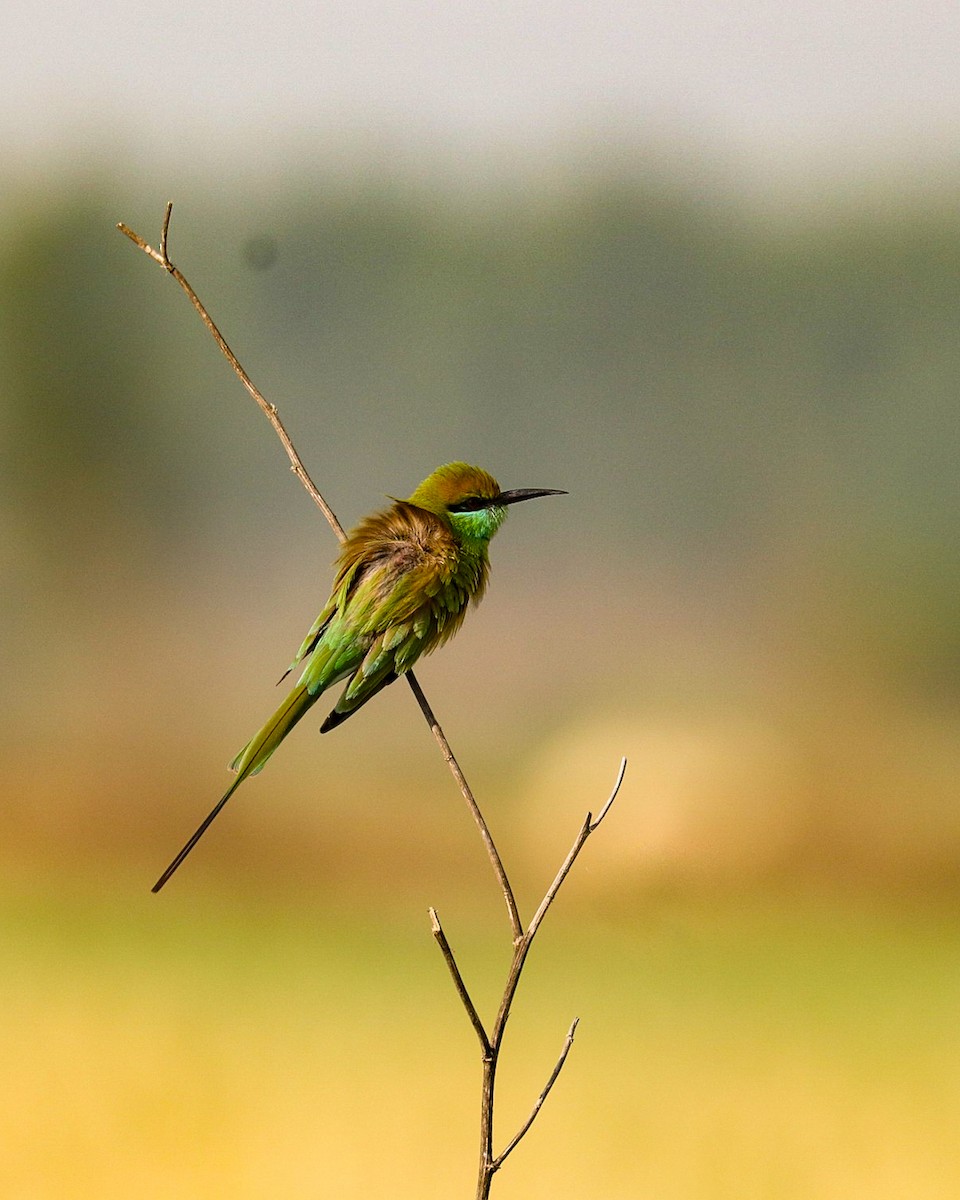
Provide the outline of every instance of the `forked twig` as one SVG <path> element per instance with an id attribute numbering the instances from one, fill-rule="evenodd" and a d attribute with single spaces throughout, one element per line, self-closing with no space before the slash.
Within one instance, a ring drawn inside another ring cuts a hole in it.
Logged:
<path id="1" fill-rule="evenodd" d="M 618 795 L 625 775 L 627 760 L 623 758 L 612 790 L 596 818 L 588 811 L 574 842 L 527 928 L 514 943 L 514 951 L 492 1032 L 488 1034 L 459 970 L 435 909 L 429 908 L 433 933 L 446 962 L 458 994 L 480 1041 L 483 1067 L 481 1095 L 481 1146 L 476 1197 L 480 1200 L 487 1200 L 493 1177 L 530 1129 L 563 1068 L 572 1045 L 579 1018 L 572 1022 L 559 1057 L 528 1118 L 499 1154 L 493 1152 L 493 1122 L 495 1081 L 500 1052 L 513 1001 L 530 948 L 545 916 L 588 838 L 600 826 Z"/>
<path id="2" fill-rule="evenodd" d="M 449 970 L 451 978 L 480 1043 L 483 1065 L 481 1100 L 481 1147 L 476 1200 L 487 1200 L 494 1175 L 529 1131 L 563 1068 L 571 1048 L 580 1018 L 573 1020 L 557 1060 L 527 1119 L 498 1155 L 493 1154 L 493 1121 L 496 1072 L 506 1026 L 527 955 L 545 916 L 586 841 L 604 820 L 620 789 L 626 769 L 626 759 L 622 760 L 614 787 L 596 819 L 588 812 L 573 844 L 525 931 L 511 885 L 484 817 L 443 732 L 412 670 L 405 674 L 411 690 L 474 819 L 506 903 L 513 941 L 513 956 L 492 1031 L 489 1035 L 467 988 L 435 909 L 430 908 L 432 931 Z M 267 401 L 251 380 L 187 280 L 169 259 L 168 238 L 173 202 L 166 204 L 158 250 L 153 249 L 142 237 L 121 222 L 116 227 L 178 282 L 245 388 L 260 407 L 283 445 L 293 470 L 342 544 L 346 536 L 337 518 L 310 477 L 273 404 Z"/>

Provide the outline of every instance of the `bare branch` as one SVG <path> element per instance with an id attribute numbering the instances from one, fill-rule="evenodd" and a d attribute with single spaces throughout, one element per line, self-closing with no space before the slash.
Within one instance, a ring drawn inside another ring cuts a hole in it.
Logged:
<path id="1" fill-rule="evenodd" d="M 433 935 L 439 946 L 454 982 L 455 986 L 479 1039 L 484 1057 L 491 1053 L 490 1042 L 478 1013 L 466 987 L 451 948 L 440 923 L 436 910 L 432 906 L 428 910 L 430 915 Z"/>
<path id="2" fill-rule="evenodd" d="M 589 811 L 586 816 L 575 841 L 543 899 L 527 930 L 527 938 L 532 939 L 561 886 L 588 838 L 599 826 L 609 811 L 620 789 L 626 771 L 627 759 L 623 757 L 616 780 L 609 797 L 595 821 Z"/>
<path id="3" fill-rule="evenodd" d="M 557 1063 L 529 1118 L 502 1153 L 495 1157 L 492 1152 L 494 1095 L 497 1068 L 504 1036 L 512 1005 L 529 952 L 542 921 L 588 837 L 602 822 L 616 798 L 624 778 L 627 763 L 625 757 L 621 761 L 614 787 L 595 821 L 591 813 L 587 814 L 574 843 L 527 929 L 514 943 L 514 952 L 505 983 L 499 1007 L 489 1039 L 490 1052 L 484 1055 L 481 1091 L 481 1151 L 476 1200 L 487 1200 L 494 1174 L 530 1128 L 559 1074 L 569 1052 L 578 1021 L 574 1021 Z"/>
<path id="4" fill-rule="evenodd" d="M 137 246 L 150 257 L 166 269 L 168 265 L 163 255 L 155 250 L 138 234 L 122 222 L 117 222 L 117 228 Z M 167 211 L 169 212 L 171 206 L 168 202 Z"/>
<path id="5" fill-rule="evenodd" d="M 590 830 L 591 834 L 602 823 L 618 794 L 624 778 L 627 766 L 627 757 L 622 757 L 617 777 L 610 794 L 608 798 L 596 819 L 591 824 Z"/>
<path id="6" fill-rule="evenodd" d="M 165 211 L 161 229 L 160 249 L 160 253 L 162 260 L 167 267 L 172 267 L 167 251 L 167 245 L 169 226 L 172 215 L 173 202 L 168 200 Z"/>
<path id="7" fill-rule="evenodd" d="M 497 876 L 507 907 L 515 944 L 523 936 L 522 924 L 514 894 L 501 859 L 487 825 L 473 794 L 441 728 L 413 672 L 408 670 L 406 677 L 445 760 L 459 787 L 479 831 L 494 871 Z"/>
<path id="8" fill-rule="evenodd" d="M 573 1043 L 575 1032 L 579 1023 L 579 1018 L 575 1018 L 570 1027 L 566 1036 L 562 1050 L 550 1076 L 539 1096 L 529 1116 L 515 1136 L 501 1153 L 494 1160 L 492 1164 L 493 1171 L 498 1170 L 506 1159 L 530 1129 L 559 1075 L 564 1065 Z"/>
<path id="9" fill-rule="evenodd" d="M 215 340 L 242 384 L 267 418 L 281 442 L 291 464 L 291 468 L 315 503 L 319 507 L 338 540 L 342 543 L 346 536 L 343 527 L 310 477 L 279 416 L 276 406 L 268 402 L 249 377 L 188 281 L 169 259 L 167 247 L 170 218 L 172 213 L 172 201 L 166 205 L 159 251 L 154 250 L 137 234 L 122 222 L 116 227 L 170 274 L 187 295 L 202 321 Z"/>

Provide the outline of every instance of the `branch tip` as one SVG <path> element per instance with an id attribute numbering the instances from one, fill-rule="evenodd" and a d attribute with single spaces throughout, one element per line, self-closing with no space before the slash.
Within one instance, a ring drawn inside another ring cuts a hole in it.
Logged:
<path id="1" fill-rule="evenodd" d="M 431 907 L 427 910 L 430 915 L 433 935 L 443 956 L 458 994 L 477 1035 L 484 1057 L 489 1056 L 492 1052 L 490 1040 L 458 967 L 451 947 L 441 926 L 436 910 Z"/>
<path id="2" fill-rule="evenodd" d="M 160 245 L 160 253 L 163 263 L 168 266 L 171 264 L 167 253 L 167 243 L 169 227 L 172 214 L 173 203 L 172 200 L 167 202 L 162 223 Z"/>
<path id="3" fill-rule="evenodd" d="M 498 1170 L 509 1155 L 516 1147 L 529 1130 L 540 1111 L 562 1070 L 573 1044 L 575 1034 L 580 1018 L 575 1017 L 566 1035 L 562 1049 L 555 1065 L 530 1114 L 517 1133 L 504 1150 L 493 1161 L 491 1165 L 494 1172 Z"/>
<path id="4" fill-rule="evenodd" d="M 625 755 L 621 759 L 617 777 L 611 792 L 607 800 L 595 820 L 590 823 L 590 831 L 595 830 L 602 822 L 616 799 L 624 779 L 628 761 Z"/>

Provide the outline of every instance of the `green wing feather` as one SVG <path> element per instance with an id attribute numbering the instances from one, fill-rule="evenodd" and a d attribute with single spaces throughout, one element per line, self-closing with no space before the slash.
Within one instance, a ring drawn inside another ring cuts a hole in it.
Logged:
<path id="1" fill-rule="evenodd" d="M 287 671 L 304 664 L 297 685 L 266 724 L 233 761 L 232 768 L 244 775 L 257 773 L 282 740 L 325 690 L 349 677 L 348 685 L 321 730 L 334 728 L 415 663 L 419 657 L 445 642 L 459 627 L 470 599 L 478 600 L 486 582 L 486 554 L 466 555 L 447 524 L 434 514 L 400 500 L 388 510 L 366 519 L 344 544 L 329 601 L 314 622 Z"/>
<path id="2" fill-rule="evenodd" d="M 356 654 L 349 684 L 320 730 L 326 731 L 341 723 L 375 694 L 413 666 L 421 655 L 432 651 L 455 632 L 463 618 L 468 601 L 482 592 L 486 576 L 486 555 L 466 557 L 448 525 L 436 515 L 400 500 L 390 510 L 365 520 L 345 547 L 335 590 L 343 599 L 343 608 L 331 616 L 319 642 L 347 640 Z M 302 677 L 311 691 L 320 681 L 311 663 Z"/>

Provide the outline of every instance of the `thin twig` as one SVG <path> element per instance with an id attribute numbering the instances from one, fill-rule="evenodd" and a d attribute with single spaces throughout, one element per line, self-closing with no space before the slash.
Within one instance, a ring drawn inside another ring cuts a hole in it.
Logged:
<path id="1" fill-rule="evenodd" d="M 310 477 L 279 416 L 276 406 L 268 402 L 249 377 L 188 281 L 169 259 L 167 248 L 169 225 L 172 212 L 172 202 L 167 203 L 161 233 L 160 250 L 156 251 L 124 223 L 118 223 L 117 228 L 145 253 L 164 268 L 178 283 L 190 300 L 205 326 L 212 335 L 242 384 L 266 416 L 284 447 L 293 471 L 321 511 L 340 542 L 345 542 L 346 534 L 338 519 Z"/>
<path id="2" fill-rule="evenodd" d="M 431 919 L 432 931 L 449 969 L 458 993 L 477 1034 L 484 1055 L 489 1054 L 491 1049 L 489 1040 L 482 1022 L 466 987 L 453 953 L 439 920 L 436 910 L 431 906 L 428 911 Z"/>
<path id="3" fill-rule="evenodd" d="M 609 810 L 618 793 L 626 771 L 627 759 L 622 757 L 615 784 L 598 818 L 594 821 L 589 811 L 571 848 L 522 937 L 515 945 L 515 952 L 491 1037 L 493 1046 L 499 1046 L 524 964 L 537 932 L 548 910 L 590 834 L 596 829 Z"/>
<path id="4" fill-rule="evenodd" d="M 406 677 L 445 760 L 459 787 L 478 829 L 502 891 L 508 912 L 515 945 L 523 935 L 522 924 L 514 894 L 495 843 L 470 787 L 424 694 L 412 671 L 408 671 Z"/>
<path id="5" fill-rule="evenodd" d="M 514 1137 L 500 1154 L 493 1160 L 492 1171 L 497 1171 L 530 1129 L 559 1075 L 564 1065 L 573 1043 L 575 1032 L 579 1023 L 579 1018 L 575 1018 L 570 1027 L 566 1036 L 562 1050 L 550 1076 L 539 1096 L 529 1116 Z"/>
<path id="6" fill-rule="evenodd" d="M 617 796 L 625 775 L 628 760 L 624 757 L 621 761 L 616 781 L 608 798 L 596 819 L 588 812 L 575 841 L 556 876 L 545 895 L 527 930 L 527 937 L 532 939 L 561 886 L 588 838 L 599 826 L 606 816 Z"/>

